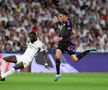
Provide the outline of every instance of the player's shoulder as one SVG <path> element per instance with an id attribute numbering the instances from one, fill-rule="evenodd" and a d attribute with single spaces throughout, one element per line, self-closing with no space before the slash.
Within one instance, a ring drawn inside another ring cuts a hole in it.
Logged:
<path id="1" fill-rule="evenodd" d="M 69 26 L 72 24 L 72 21 L 69 17 L 66 23 L 68 27 Z"/>
<path id="2" fill-rule="evenodd" d="M 44 45 L 41 40 L 38 39 L 38 40 L 33 43 L 36 45 Z"/>

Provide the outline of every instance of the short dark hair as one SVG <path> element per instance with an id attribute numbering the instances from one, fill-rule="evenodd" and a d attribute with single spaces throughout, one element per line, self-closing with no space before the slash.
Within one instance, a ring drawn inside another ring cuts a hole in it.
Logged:
<path id="1" fill-rule="evenodd" d="M 69 12 L 68 11 L 63 9 L 59 9 L 59 13 L 67 16 L 69 15 Z"/>
<path id="2" fill-rule="evenodd" d="M 29 35 L 29 37 L 32 37 L 35 38 L 33 37 L 37 38 L 37 36 L 35 32 L 30 32 Z"/>
<path id="3" fill-rule="evenodd" d="M 30 40 L 32 43 L 36 41 L 37 40 L 37 36 L 35 32 L 30 32 L 29 34 Z"/>

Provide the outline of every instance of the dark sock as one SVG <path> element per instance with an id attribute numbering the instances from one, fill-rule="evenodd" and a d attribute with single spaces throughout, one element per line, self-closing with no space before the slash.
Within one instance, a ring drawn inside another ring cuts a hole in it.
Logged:
<path id="1" fill-rule="evenodd" d="M 78 59 L 80 59 L 87 55 L 90 51 L 91 50 L 87 50 L 83 52 L 78 55 L 77 54 Z"/>
<path id="2" fill-rule="evenodd" d="M 57 74 L 60 74 L 60 59 L 56 59 L 56 70 Z"/>
<path id="3" fill-rule="evenodd" d="M 24 67 L 23 62 L 20 63 L 14 66 L 14 68 L 15 70 L 20 69 L 24 69 Z"/>

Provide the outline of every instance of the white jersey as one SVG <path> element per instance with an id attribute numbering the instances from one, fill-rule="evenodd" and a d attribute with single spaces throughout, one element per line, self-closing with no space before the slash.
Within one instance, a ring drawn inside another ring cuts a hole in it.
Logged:
<path id="1" fill-rule="evenodd" d="M 29 62 L 30 63 L 36 55 L 40 52 L 44 51 L 45 50 L 46 51 L 45 45 L 39 40 L 37 40 L 37 41 L 32 44 L 33 43 L 28 43 L 26 51 L 24 52 L 25 53 L 20 56 L 15 56 L 17 57 L 17 61 L 20 62 L 21 62 L 21 61 L 25 63 Z"/>

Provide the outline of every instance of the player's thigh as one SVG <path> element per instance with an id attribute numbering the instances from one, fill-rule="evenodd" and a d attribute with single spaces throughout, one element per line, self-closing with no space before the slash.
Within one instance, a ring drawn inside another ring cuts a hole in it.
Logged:
<path id="1" fill-rule="evenodd" d="M 17 62 L 16 57 L 17 56 L 9 56 L 5 57 L 2 59 L 8 62 L 16 63 Z"/>
<path id="2" fill-rule="evenodd" d="M 65 43 L 61 42 L 59 42 L 58 47 L 56 50 L 55 58 L 58 59 L 60 59 L 61 55 L 65 52 Z"/>
<path id="3" fill-rule="evenodd" d="M 15 64 L 18 64 L 22 62 L 24 67 L 25 68 L 29 66 L 30 65 L 30 61 L 28 61 L 25 57 L 27 56 L 16 56 L 17 60 L 17 63 Z"/>
<path id="4" fill-rule="evenodd" d="M 59 49 L 56 49 L 56 51 L 55 58 L 58 59 L 61 57 L 62 53 L 63 52 Z"/>
<path id="5" fill-rule="evenodd" d="M 75 48 L 71 45 L 69 46 L 68 46 L 66 50 L 67 52 L 71 57 L 74 62 L 77 62 L 78 60 L 78 59 L 75 53 Z"/>

